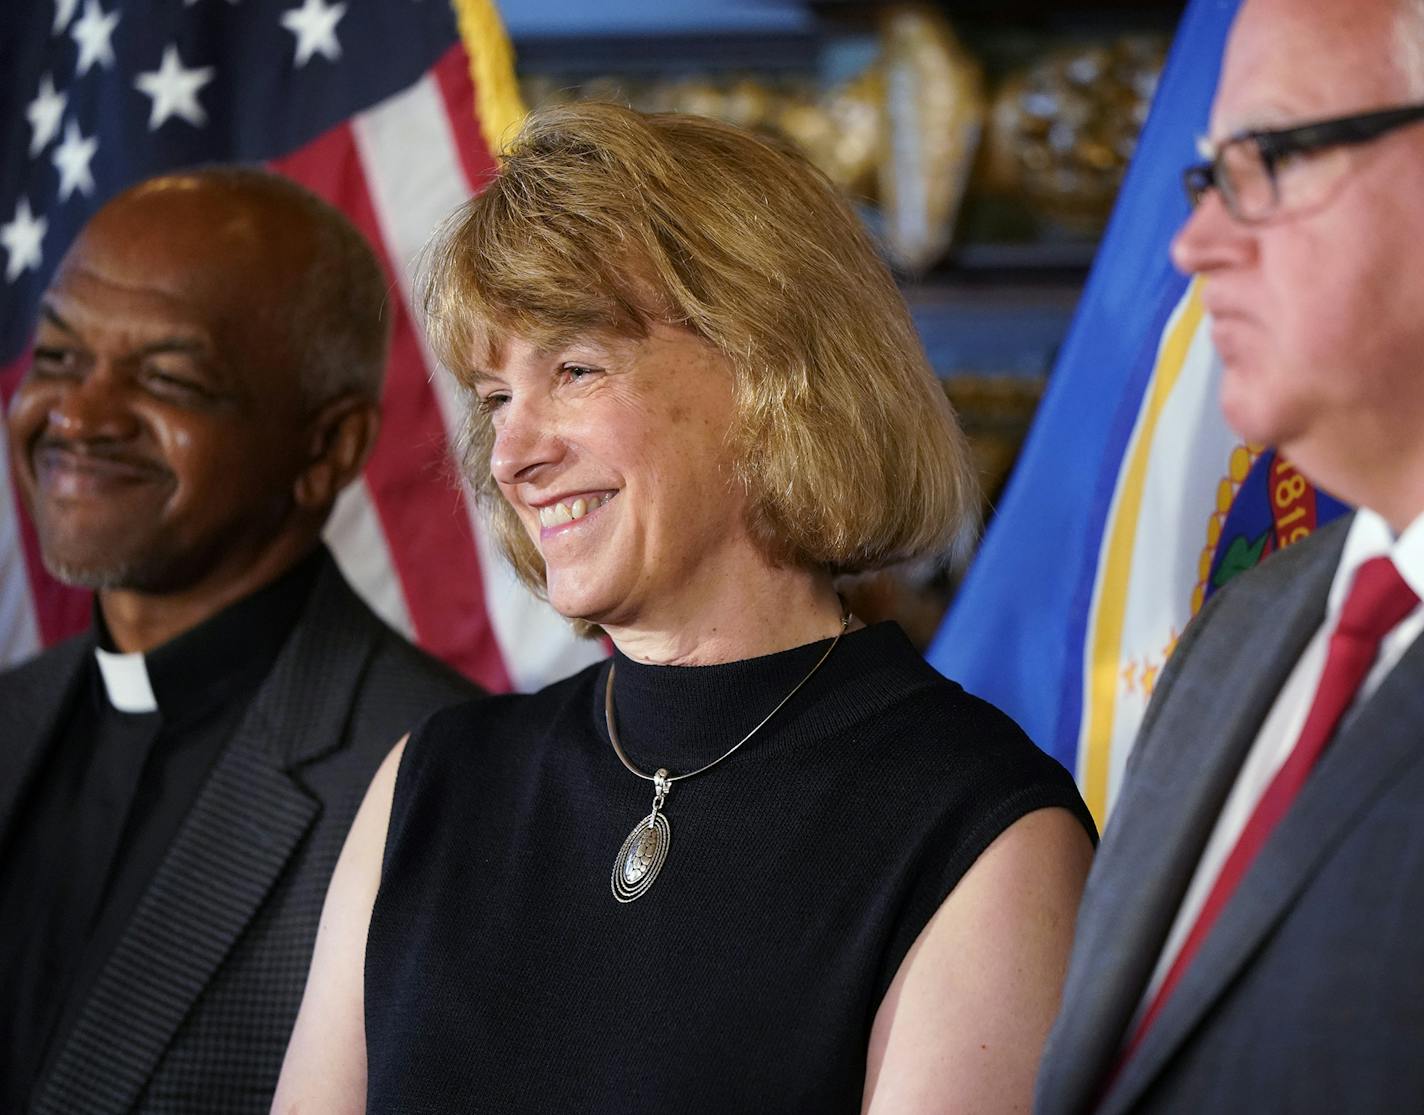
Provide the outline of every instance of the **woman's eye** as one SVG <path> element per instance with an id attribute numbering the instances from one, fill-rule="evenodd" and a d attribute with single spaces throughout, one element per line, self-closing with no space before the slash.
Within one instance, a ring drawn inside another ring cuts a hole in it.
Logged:
<path id="1" fill-rule="evenodd" d="M 589 366 L 574 364 L 565 364 L 561 366 L 561 373 L 571 382 L 577 382 L 594 374 L 598 370 Z"/>
<path id="2" fill-rule="evenodd" d="M 492 393 L 478 398 L 477 408 L 480 414 L 490 414 L 504 405 L 508 400 L 508 395 L 497 393 Z"/>

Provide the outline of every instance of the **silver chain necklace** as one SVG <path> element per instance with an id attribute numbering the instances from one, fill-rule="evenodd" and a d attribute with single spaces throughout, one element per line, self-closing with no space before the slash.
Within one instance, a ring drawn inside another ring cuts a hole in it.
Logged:
<path id="1" fill-rule="evenodd" d="M 615 753 L 624 766 L 640 779 L 654 782 L 654 797 L 651 813 L 634 827 L 620 849 L 613 868 L 611 882 L 615 898 L 622 903 L 632 902 L 648 891 L 665 863 L 670 845 L 670 826 L 662 809 L 673 783 L 700 775 L 717 766 L 737 751 L 777 714 L 803 686 L 807 684 L 829 657 L 846 631 L 851 617 L 849 610 L 844 610 L 840 629 L 815 665 L 760 722 L 735 744 L 717 758 L 691 771 L 675 774 L 662 767 L 650 775 L 635 766 L 624 751 L 615 725 L 614 696 L 615 662 L 610 664 L 605 690 L 605 717 L 608 734 Z"/>

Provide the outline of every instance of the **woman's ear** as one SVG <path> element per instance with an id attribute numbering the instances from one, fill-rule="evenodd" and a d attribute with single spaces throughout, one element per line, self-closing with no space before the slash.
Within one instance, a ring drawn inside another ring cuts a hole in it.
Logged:
<path id="1" fill-rule="evenodd" d="M 356 479 L 374 447 L 380 429 L 380 412 L 376 401 L 354 394 L 339 397 L 323 405 L 308 421 L 308 463 L 296 480 L 294 498 L 298 506 L 307 510 L 324 511 L 334 503 L 341 490 Z"/>

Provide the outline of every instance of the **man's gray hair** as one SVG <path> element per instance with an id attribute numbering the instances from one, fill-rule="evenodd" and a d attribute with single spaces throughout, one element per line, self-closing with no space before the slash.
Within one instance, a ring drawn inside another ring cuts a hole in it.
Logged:
<path id="1" fill-rule="evenodd" d="M 1396 60 L 1407 82 L 1410 97 L 1414 99 L 1424 99 L 1424 0 L 1398 0 L 1398 16 L 1395 43 Z"/>
<path id="2" fill-rule="evenodd" d="M 304 273 L 295 277 L 293 301 L 281 308 L 277 324 L 295 358 L 304 403 L 312 409 L 344 394 L 357 394 L 379 402 L 386 364 L 390 329 L 386 277 L 372 247 L 342 212 L 290 179 L 255 167 L 214 164 L 181 174 L 243 196 L 261 198 L 302 214 L 311 238 L 310 258 Z"/>

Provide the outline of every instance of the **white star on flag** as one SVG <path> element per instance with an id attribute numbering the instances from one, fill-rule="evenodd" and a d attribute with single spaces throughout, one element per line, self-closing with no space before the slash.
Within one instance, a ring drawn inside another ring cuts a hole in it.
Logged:
<path id="1" fill-rule="evenodd" d="M 64 140 L 55 150 L 52 157 L 53 163 L 60 175 L 59 199 L 62 203 L 77 189 L 86 196 L 92 193 L 95 185 L 90 164 L 98 148 L 98 140 L 94 137 L 84 138 L 80 133 L 77 121 L 71 118 L 66 126 Z"/>
<path id="2" fill-rule="evenodd" d="M 55 15 L 52 27 L 52 34 L 58 34 L 71 22 L 79 0 L 56 0 L 55 9 Z"/>
<path id="3" fill-rule="evenodd" d="M 51 74 L 46 74 L 41 80 L 37 95 L 27 108 L 26 115 L 32 130 L 29 153 L 32 158 L 49 144 L 58 133 L 67 102 L 67 94 L 56 92 Z"/>
<path id="4" fill-rule="evenodd" d="M 328 6 L 324 0 L 303 0 L 302 7 L 289 10 L 281 16 L 281 24 L 296 36 L 295 65 L 302 68 L 316 52 L 333 61 L 338 60 L 342 53 L 335 31 L 336 26 L 345 13 L 347 4 L 339 3 Z"/>
<path id="5" fill-rule="evenodd" d="M 104 13 L 97 0 L 86 0 L 83 14 L 73 25 L 70 32 L 79 49 L 79 56 L 76 66 L 76 76 L 82 76 L 96 63 L 106 67 L 114 64 L 115 58 L 111 40 L 120 17 L 117 11 Z"/>
<path id="6" fill-rule="evenodd" d="M 140 73 L 134 83 L 135 87 L 153 99 L 148 128 L 152 132 L 175 114 L 197 128 L 206 124 L 206 114 L 197 97 L 198 91 L 213 79 L 216 70 L 212 67 L 197 67 L 188 69 L 183 66 L 176 45 L 170 44 L 165 49 L 159 69 Z"/>
<path id="7" fill-rule="evenodd" d="M 41 245 L 47 230 L 47 219 L 34 217 L 27 198 L 21 197 L 17 205 L 15 216 L 11 222 L 0 227 L 0 245 L 7 251 L 6 280 L 12 282 L 26 269 L 38 269 L 42 262 Z"/>

